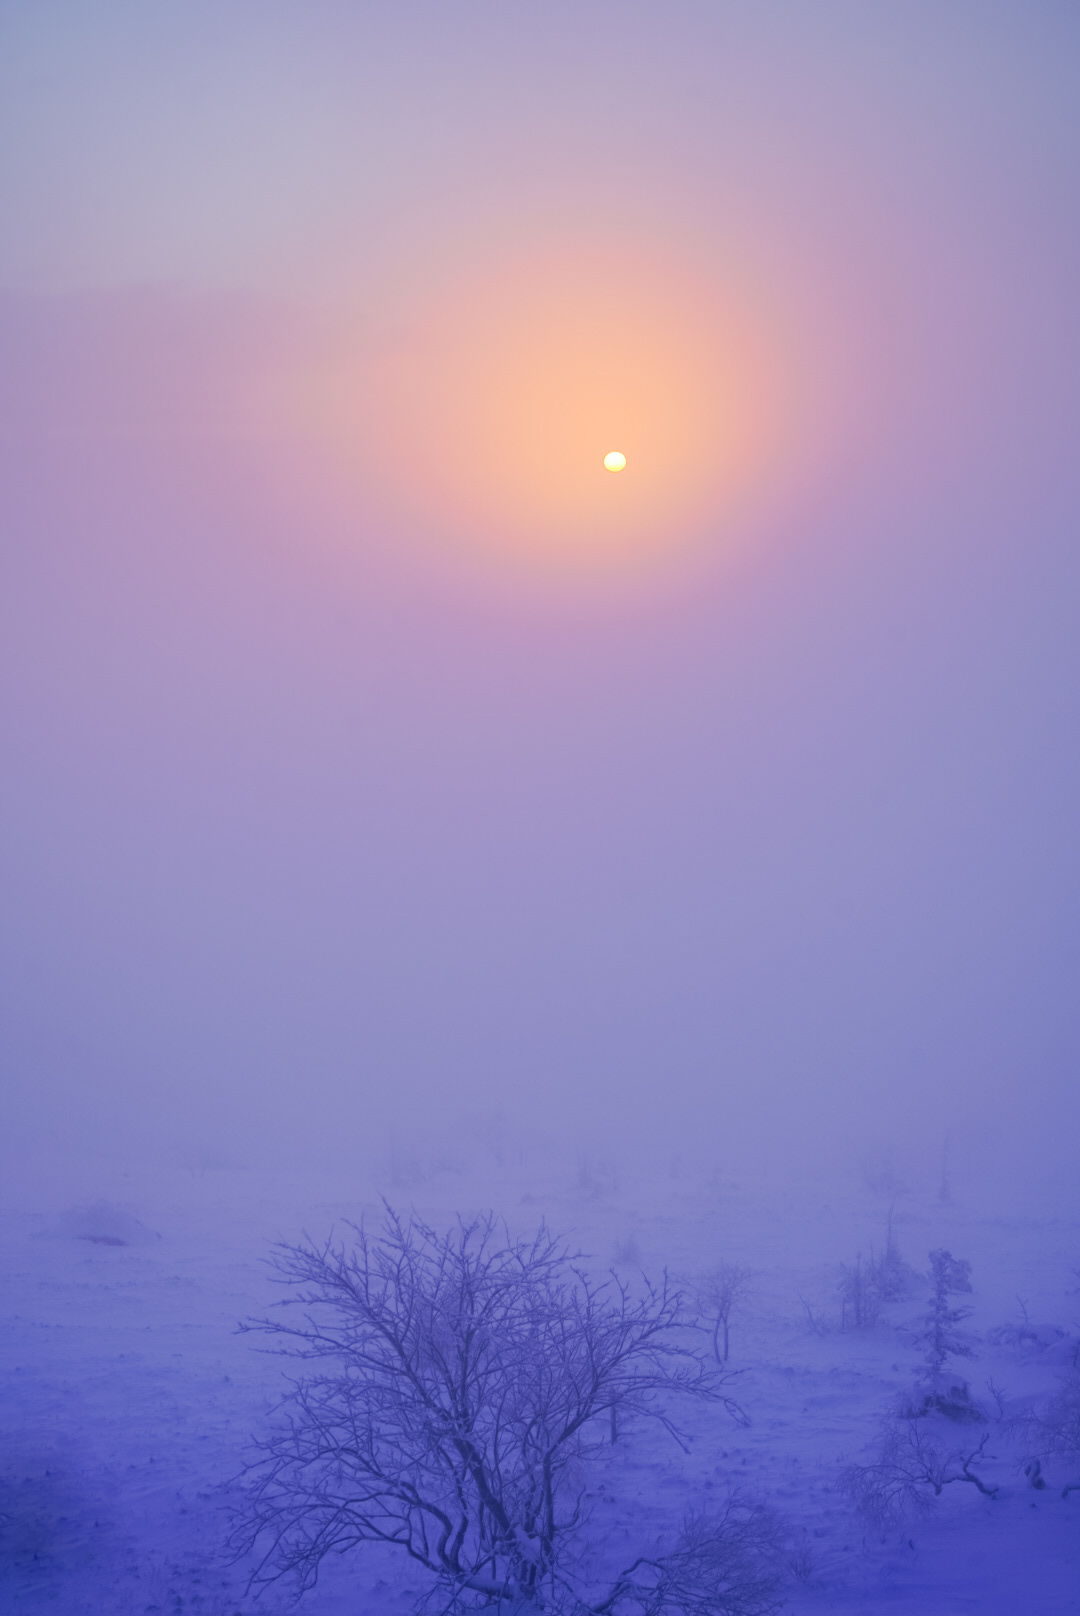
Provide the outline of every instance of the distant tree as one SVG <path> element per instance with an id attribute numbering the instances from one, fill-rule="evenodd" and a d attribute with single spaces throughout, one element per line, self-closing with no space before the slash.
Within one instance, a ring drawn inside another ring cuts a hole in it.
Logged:
<path id="1" fill-rule="evenodd" d="M 352 1225 L 349 1243 L 277 1245 L 272 1263 L 277 1279 L 289 1287 L 285 1316 L 251 1325 L 283 1343 L 278 1349 L 313 1366 L 293 1383 L 245 1475 L 245 1499 L 232 1540 L 237 1555 L 255 1555 L 253 1585 L 289 1577 L 301 1591 L 315 1585 L 323 1558 L 372 1542 L 394 1545 L 430 1577 L 429 1596 L 444 1615 L 484 1609 L 568 1616 L 762 1616 L 777 1608 L 779 1526 L 768 1512 L 732 1501 L 713 1516 L 691 1515 L 669 1549 L 636 1560 L 597 1594 L 581 1547 L 590 1460 L 599 1457 L 613 1410 L 625 1421 L 649 1419 L 674 1432 L 668 1404 L 674 1393 L 721 1403 L 738 1416 L 722 1371 L 709 1368 L 686 1338 L 679 1293 L 643 1282 L 635 1292 L 613 1277 L 597 1282 L 546 1227 L 524 1240 L 510 1237 L 490 1215 L 458 1223 L 446 1233 L 388 1210 L 381 1233 Z"/>
<path id="2" fill-rule="evenodd" d="M 973 1357 L 973 1349 L 961 1326 L 971 1315 L 972 1309 L 966 1305 L 954 1306 L 950 1300 L 953 1295 L 972 1293 L 970 1262 L 953 1257 L 949 1250 L 939 1249 L 929 1253 L 931 1294 L 929 1306 L 915 1340 L 923 1349 L 924 1361 L 920 1379 L 923 1388 L 921 1400 L 911 1411 L 923 1414 L 935 1410 L 955 1420 L 981 1420 L 985 1417 L 972 1400 L 967 1383 L 957 1371 L 948 1369 L 949 1359 L 956 1357 Z"/>
<path id="3" fill-rule="evenodd" d="M 895 1234 L 893 1221 L 894 1209 L 890 1206 L 886 1219 L 885 1244 L 879 1256 L 872 1255 L 871 1263 L 879 1296 L 883 1304 L 902 1300 L 908 1293 L 913 1273 L 901 1255 Z"/>
<path id="4" fill-rule="evenodd" d="M 926 1376 L 934 1380 L 942 1374 L 947 1360 L 951 1356 L 972 1357 L 972 1348 L 958 1327 L 972 1314 L 970 1306 L 950 1307 L 949 1297 L 954 1294 L 968 1294 L 972 1292 L 970 1262 L 954 1258 L 947 1250 L 939 1249 L 929 1253 L 931 1290 L 930 1306 L 924 1318 L 924 1328 L 920 1339 L 925 1348 Z"/>
<path id="5" fill-rule="evenodd" d="M 841 1303 L 841 1330 L 870 1329 L 879 1322 L 885 1306 L 902 1298 L 907 1293 L 911 1271 L 901 1257 L 893 1229 L 893 1211 L 890 1206 L 886 1221 L 884 1246 L 879 1253 L 871 1249 L 869 1260 L 864 1263 L 860 1252 L 854 1265 L 842 1264 L 839 1291 Z"/>
<path id="6" fill-rule="evenodd" d="M 688 1282 L 690 1294 L 701 1315 L 707 1320 L 710 1328 L 714 1358 L 718 1364 L 727 1364 L 730 1352 L 730 1323 L 732 1314 L 744 1300 L 751 1287 L 753 1272 L 750 1268 L 735 1264 L 722 1264 Z"/>

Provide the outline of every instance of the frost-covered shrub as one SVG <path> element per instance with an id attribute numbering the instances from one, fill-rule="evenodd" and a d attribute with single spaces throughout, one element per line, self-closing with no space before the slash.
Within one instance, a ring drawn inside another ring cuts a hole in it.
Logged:
<path id="1" fill-rule="evenodd" d="M 1059 1457 L 1071 1463 L 1080 1462 L 1080 1368 L 1072 1367 L 1061 1379 L 1057 1390 L 1042 1407 L 1023 1422 L 1023 1430 L 1030 1450 L 1029 1471 L 1039 1476 L 1041 1467 L 1039 1462 L 1042 1458 Z M 1080 1478 L 1066 1484 L 1061 1495 L 1066 1496 L 1073 1491 L 1080 1491 Z"/>
<path id="2" fill-rule="evenodd" d="M 971 1468 L 985 1449 L 987 1434 L 976 1444 L 957 1444 L 942 1416 L 917 1415 L 902 1411 L 888 1414 L 881 1424 L 874 1457 L 868 1464 L 851 1465 L 842 1472 L 838 1486 L 870 1525 L 880 1528 L 895 1524 L 913 1515 L 927 1511 L 947 1486 L 959 1481 L 974 1485 L 984 1496 L 993 1497 L 998 1489 L 987 1486 Z"/>
<path id="3" fill-rule="evenodd" d="M 778 1524 L 767 1511 L 734 1499 L 714 1514 L 690 1516 L 671 1545 L 637 1559 L 596 1594 L 581 1533 L 588 1516 L 590 1465 L 611 1448 L 614 1422 L 652 1420 L 673 1432 L 670 1403 L 677 1393 L 711 1401 L 741 1414 L 724 1389 L 730 1376 L 705 1362 L 684 1319 L 681 1295 L 668 1287 L 595 1280 L 545 1227 L 530 1239 L 513 1239 L 491 1215 L 459 1222 L 445 1233 L 388 1211 L 380 1234 L 354 1225 L 348 1243 L 278 1245 L 272 1267 L 289 1290 L 284 1316 L 256 1324 L 308 1367 L 293 1383 L 245 1475 L 245 1497 L 232 1542 L 237 1556 L 254 1555 L 253 1584 L 290 1579 L 300 1592 L 315 1585 L 323 1558 L 372 1542 L 395 1545 L 429 1575 L 429 1593 L 443 1616 L 484 1609 L 564 1616 L 764 1616 L 776 1608 Z"/>
<path id="4" fill-rule="evenodd" d="M 717 1267 L 690 1280 L 687 1286 L 689 1298 L 710 1331 L 713 1353 L 717 1363 L 727 1363 L 730 1351 L 730 1324 L 732 1313 L 737 1310 L 748 1294 L 754 1274 L 750 1268 L 735 1264 L 722 1264 Z"/>
<path id="5" fill-rule="evenodd" d="M 786 1563 L 787 1533 L 779 1518 L 765 1506 L 748 1504 L 734 1495 L 717 1514 L 688 1513 L 676 1546 L 664 1556 L 642 1558 L 629 1568 L 599 1604 L 566 1607 L 577 1616 L 667 1616 L 772 1616 L 783 1604 L 779 1591 Z"/>

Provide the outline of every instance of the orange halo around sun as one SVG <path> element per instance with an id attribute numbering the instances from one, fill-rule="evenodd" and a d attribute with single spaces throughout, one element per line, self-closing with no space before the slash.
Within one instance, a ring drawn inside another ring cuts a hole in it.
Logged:
<path id="1" fill-rule="evenodd" d="M 670 549 L 725 516 L 760 469 L 768 435 L 762 347 L 751 339 L 747 309 L 704 276 L 616 251 L 563 249 L 523 254 L 418 297 L 397 315 L 391 336 L 344 361 L 325 397 L 362 499 L 375 497 L 387 518 L 404 533 L 525 563 L 579 569 Z"/>

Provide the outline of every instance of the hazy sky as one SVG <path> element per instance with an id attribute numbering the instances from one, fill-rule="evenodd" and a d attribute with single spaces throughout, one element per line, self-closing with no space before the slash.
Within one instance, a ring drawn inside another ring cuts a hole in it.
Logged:
<path id="1" fill-rule="evenodd" d="M 1060 1164 L 1077 1138 L 1080 383 L 1080 12 L 1072 1 L 576 3 L 4 3 L 0 4 L 0 445 L 3 465 L 3 1080 L 12 1142 L 127 1142 L 248 1155 L 289 1142 L 339 1155 L 373 1127 L 420 1131 L 492 1118 L 574 1143 L 613 1134 L 736 1164 L 741 1152 L 938 1151 L 944 1134 Z M 629 455 L 618 480 L 599 467 L 611 447 Z"/>

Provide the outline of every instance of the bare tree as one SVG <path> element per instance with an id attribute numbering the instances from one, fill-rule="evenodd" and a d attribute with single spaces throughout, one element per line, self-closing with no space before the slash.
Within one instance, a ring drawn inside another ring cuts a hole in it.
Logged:
<path id="1" fill-rule="evenodd" d="M 648 1616 L 679 1610 L 741 1616 L 772 1609 L 761 1590 L 770 1580 L 747 1516 L 723 1512 L 708 1525 L 697 1518 L 668 1553 L 619 1579 L 608 1596 L 586 1602 L 564 1552 L 580 1534 L 586 1514 L 588 1460 L 600 1453 L 613 1410 L 624 1423 L 647 1417 L 676 1434 L 667 1406 L 674 1392 L 720 1402 L 736 1413 L 723 1372 L 709 1369 L 680 1332 L 680 1296 L 666 1285 L 631 1289 L 613 1277 L 598 1283 L 544 1226 L 532 1239 L 512 1239 L 489 1214 L 439 1233 L 415 1217 L 403 1220 L 389 1209 L 381 1233 L 352 1225 L 349 1244 L 279 1244 L 272 1260 L 275 1277 L 293 1292 L 280 1306 L 293 1312 L 250 1325 L 282 1341 L 277 1350 L 313 1364 L 312 1372 L 294 1381 L 245 1475 L 245 1498 L 232 1541 L 238 1555 L 254 1554 L 253 1585 L 290 1577 L 301 1591 L 315 1585 L 323 1558 L 371 1542 L 394 1545 L 431 1575 L 431 1595 L 445 1613 L 485 1608 L 617 1616 L 636 1609 Z M 713 1604 L 672 1603 L 692 1582 L 698 1564 Z M 722 1595 L 718 1568 L 725 1555 L 742 1568 Z"/>
<path id="2" fill-rule="evenodd" d="M 878 1528 L 894 1524 L 912 1515 L 925 1512 L 948 1485 L 958 1482 L 972 1483 L 984 1496 L 994 1497 L 998 1489 L 987 1486 L 970 1468 L 986 1447 L 988 1432 L 974 1447 L 947 1446 L 935 1421 L 909 1414 L 891 1415 L 882 1424 L 877 1457 L 871 1464 L 849 1466 L 840 1477 L 839 1486 L 869 1523 Z"/>
<path id="3" fill-rule="evenodd" d="M 745 1298 L 752 1282 L 753 1272 L 750 1268 L 734 1264 L 723 1264 L 689 1281 L 688 1288 L 700 1314 L 707 1319 L 711 1329 L 714 1358 L 718 1364 L 726 1364 L 729 1358 L 731 1315 Z"/>

